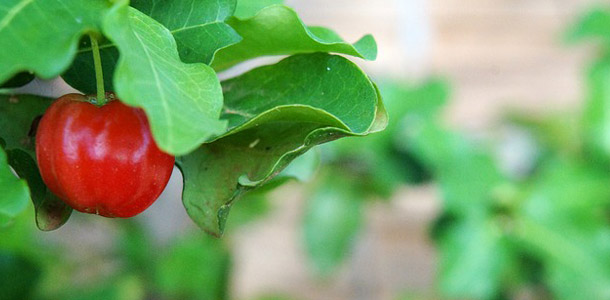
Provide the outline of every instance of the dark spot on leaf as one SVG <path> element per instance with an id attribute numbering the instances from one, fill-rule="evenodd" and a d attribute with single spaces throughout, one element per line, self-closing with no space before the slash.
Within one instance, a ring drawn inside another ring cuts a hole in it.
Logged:
<path id="1" fill-rule="evenodd" d="M 271 150 L 271 148 L 272 147 L 268 146 L 266 147 L 265 148 L 266 152 L 267 151 Z"/>

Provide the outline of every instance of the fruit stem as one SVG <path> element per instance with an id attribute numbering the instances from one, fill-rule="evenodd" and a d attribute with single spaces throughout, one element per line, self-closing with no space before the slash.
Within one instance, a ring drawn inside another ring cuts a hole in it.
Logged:
<path id="1" fill-rule="evenodd" d="M 107 102 L 104 87 L 103 71 L 102 68 L 101 60 L 97 38 L 90 34 L 89 34 L 93 56 L 94 62 L 94 67 L 96 76 L 97 98 L 97 105 L 102 106 Z"/>

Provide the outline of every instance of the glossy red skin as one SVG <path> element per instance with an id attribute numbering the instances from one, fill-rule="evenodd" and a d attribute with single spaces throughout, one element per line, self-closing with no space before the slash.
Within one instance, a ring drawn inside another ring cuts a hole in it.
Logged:
<path id="1" fill-rule="evenodd" d="M 163 152 L 159 149 L 152 138 L 147 118 L 141 109 L 129 107 L 116 100 L 111 101 L 102 107 L 86 102 L 86 96 L 78 94 L 68 94 L 56 100 L 47 110 L 39 123 L 36 139 L 36 154 L 39 167 L 43 180 L 50 190 L 69 205 L 78 211 L 112 217 L 128 218 L 139 214 L 151 205 L 159 196 L 167 184 L 173 169 L 174 157 Z"/>

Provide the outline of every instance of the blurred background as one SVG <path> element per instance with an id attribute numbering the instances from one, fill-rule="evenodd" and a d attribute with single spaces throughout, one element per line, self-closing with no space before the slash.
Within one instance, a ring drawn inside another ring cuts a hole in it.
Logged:
<path id="1" fill-rule="evenodd" d="M 610 173 L 604 131 L 610 99 L 605 83 L 610 77 L 610 69 L 606 53 L 610 31 L 610 11 L 597 0 L 287 0 L 307 24 L 332 28 L 349 42 L 371 32 L 378 42 L 379 54 L 375 62 L 356 60 L 380 85 L 392 121 L 387 132 L 363 139 L 350 139 L 318 148 L 322 166 L 309 183 L 290 182 L 269 193 L 262 191 L 238 203 L 229 219 L 229 231 L 221 241 L 202 234 L 187 216 L 180 201 L 181 175 L 176 169 L 163 196 L 145 213 L 131 220 L 110 220 L 74 214 L 67 225 L 51 233 L 36 232 L 31 215 L 24 216 L 10 231 L 0 232 L 0 250 L 21 256 L 0 255 L 0 276 L 17 267 L 19 276 L 0 278 L 0 291 L 29 289 L 34 299 L 472 299 L 610 299 L 610 213 Z M 27 88 L 58 95 L 70 90 L 58 83 L 37 81 Z M 575 44 L 570 42 L 591 36 L 596 42 Z"/>

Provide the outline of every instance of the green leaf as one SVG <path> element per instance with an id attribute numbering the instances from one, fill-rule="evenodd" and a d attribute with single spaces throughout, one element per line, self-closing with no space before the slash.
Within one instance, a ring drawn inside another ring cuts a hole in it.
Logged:
<path id="1" fill-rule="evenodd" d="M 285 178 L 295 179 L 302 182 L 305 182 L 313 179 L 317 172 L 320 167 L 320 155 L 318 151 L 313 150 L 307 152 L 300 156 L 294 159 L 281 173 L 277 175 L 276 179 L 280 177 Z"/>
<path id="2" fill-rule="evenodd" d="M 61 294 L 54 299 L 77 300 L 105 300 L 109 299 L 116 300 L 146 300 L 146 283 L 140 277 L 127 273 L 123 273 L 121 274 L 115 274 L 114 278 L 103 280 L 90 280 L 84 287 L 76 286 L 69 289 L 62 289 Z"/>
<path id="3" fill-rule="evenodd" d="M 598 7 L 593 9 L 592 9 L 581 17 L 567 32 L 566 38 L 570 42 L 574 42 L 589 38 L 598 38 L 607 44 L 610 43 L 610 10 L 606 7 Z"/>
<path id="4" fill-rule="evenodd" d="M 0 224 L 7 222 L 26 208 L 30 198 L 35 199 L 41 199 L 46 192 L 46 188 L 40 178 L 39 174 L 37 178 L 34 174 L 38 174 L 37 168 L 33 160 L 34 155 L 36 118 L 42 115 L 51 102 L 50 99 L 35 96 L 21 95 L 0 95 L 0 137 L 4 142 L 7 153 L 1 155 L 5 158 L 0 163 L 0 168 L 6 168 L 5 180 L 15 185 L 6 189 L 13 192 L 0 194 L 0 216 Z M 19 180 L 13 176 L 8 168 L 9 163 L 14 167 L 16 172 L 23 180 Z M 26 189 L 23 194 L 22 186 Z"/>
<path id="5" fill-rule="evenodd" d="M 108 9 L 113 5 L 111 1 L 99 0 L 84 1 L 78 0 L 7 0 L 0 2 L 0 47 L 2 51 L 0 55 L 0 83 L 21 71 L 30 71 L 42 78 L 53 78 L 66 70 L 74 58 L 81 35 L 89 31 L 98 31 Z"/>
<path id="6" fill-rule="evenodd" d="M 506 180 L 491 155 L 485 152 L 473 142 L 457 134 L 446 131 L 435 124 L 425 120 L 413 120 L 411 124 L 405 125 L 411 127 L 404 140 L 410 150 L 430 168 L 439 182 L 443 196 L 444 209 L 461 216 L 483 215 L 495 205 L 494 189 Z"/>
<path id="7" fill-rule="evenodd" d="M 27 181 L 32 201 L 36 211 L 36 222 L 39 229 L 46 231 L 57 229 L 67 221 L 71 213 L 72 209 L 47 190 L 40 175 L 35 159 L 35 136 L 38 120 L 52 101 L 48 98 L 26 95 L 0 95 L 0 135 L 6 142 L 8 161 L 20 178 Z"/>
<path id="8" fill-rule="evenodd" d="M 383 132 L 376 133 L 365 139 L 343 139 L 324 147 L 326 160 L 337 168 L 347 168 L 359 177 L 362 185 L 367 187 L 366 193 L 383 198 L 390 198 L 398 186 L 405 183 L 419 183 L 429 179 L 431 175 L 428 167 L 415 155 L 410 150 L 410 142 L 405 142 L 404 135 L 412 129 L 408 126 L 409 120 L 433 120 L 435 115 L 448 99 L 448 87 L 445 81 L 438 79 L 432 79 L 420 85 L 410 85 L 387 82 L 381 83 L 380 88 L 387 110 L 391 112 L 391 121 Z"/>
<path id="9" fill-rule="evenodd" d="M 0 254 L 0 274 L 2 274 L 2 280 L 0 280 L 0 289 L 2 293 L 1 299 L 14 299 L 27 300 L 31 299 L 42 276 L 42 270 L 41 266 L 22 256 L 2 251 Z"/>
<path id="10" fill-rule="evenodd" d="M 131 270 L 136 270 L 140 276 L 146 280 L 150 280 L 154 275 L 154 265 L 150 262 L 156 260 L 158 248 L 152 239 L 151 234 L 147 231 L 145 227 L 134 218 L 117 220 L 117 223 L 121 225 L 120 228 L 119 241 L 116 245 L 119 255 L 122 259 L 126 269 Z"/>
<path id="11" fill-rule="evenodd" d="M 51 99 L 42 97 L 27 95 L 0 95 L 0 137 L 5 141 L 6 149 L 21 149 L 28 152 L 33 158 L 35 145 L 34 141 L 35 135 L 35 128 L 37 125 L 37 118 L 43 114 L 48 106 L 52 103 Z"/>
<path id="12" fill-rule="evenodd" d="M 261 188 L 244 195 L 238 202 L 240 204 L 232 206 L 231 211 L 231 218 L 228 218 L 225 227 L 225 231 L 235 230 L 261 218 L 268 214 L 271 210 L 271 204 L 269 200 L 269 189 Z"/>
<path id="13" fill-rule="evenodd" d="M 228 218 L 226 225 L 226 230 L 235 229 L 263 217 L 272 209 L 269 195 L 274 189 L 290 180 L 294 179 L 305 182 L 311 180 L 315 175 L 320 165 L 320 161 L 319 152 L 314 150 L 309 151 L 293 160 L 289 165 L 276 176 L 268 182 L 254 190 L 244 194 L 238 201 L 239 205 L 231 205 L 231 218 Z"/>
<path id="14" fill-rule="evenodd" d="M 610 230 L 607 225 L 607 208 L 610 203 L 610 192 L 608 188 L 610 177 L 605 169 L 572 161 L 562 161 L 556 160 L 545 167 L 534 181 L 527 198 L 522 205 L 515 223 L 515 232 L 524 247 L 536 255 L 545 267 L 545 280 L 553 293 L 561 299 L 603 299 L 610 296 L 610 245 Z"/>
<path id="15" fill-rule="evenodd" d="M 491 219 L 471 217 L 450 227 L 440 242 L 440 260 L 439 283 L 441 292 L 450 299 L 495 299 L 501 290 L 502 284 L 510 265 L 514 263 L 511 249 L 498 224 Z"/>
<path id="16" fill-rule="evenodd" d="M 36 215 L 35 217 L 37 226 L 40 230 L 47 231 L 55 230 L 67 222 L 73 209 L 54 195 L 46 188 L 40 174 L 35 160 L 27 153 L 19 149 L 8 150 L 9 163 L 13 168 L 19 177 L 26 180 L 30 190 L 31 198 L 34 204 Z"/>
<path id="17" fill-rule="evenodd" d="M 81 39 L 80 46 L 72 65 L 66 72 L 61 75 L 64 80 L 72 87 L 78 90 L 84 94 L 95 94 L 97 90 L 93 56 L 91 49 L 90 38 L 86 36 Z M 102 70 L 104 82 L 104 87 L 105 91 L 115 91 L 113 83 L 115 70 L 119 57 L 119 50 L 107 39 L 101 36 L 98 41 L 102 66 Z"/>
<path id="18" fill-rule="evenodd" d="M 413 85 L 402 83 L 385 82 L 379 86 L 382 93 L 387 110 L 392 112 L 392 118 L 396 120 L 389 123 L 387 129 L 379 135 L 392 136 L 393 140 L 398 138 L 395 136 L 410 129 L 405 126 L 404 119 L 407 118 L 426 119 L 430 121 L 436 120 L 436 115 L 438 115 L 448 102 L 450 91 L 449 83 L 445 80 L 441 78 L 432 78 L 419 85 Z M 409 120 L 406 120 L 407 124 Z"/>
<path id="19" fill-rule="evenodd" d="M 241 37 L 229 26 L 224 21 L 235 11 L 235 0 L 207 0 L 203 1 L 185 0 L 168 1 L 150 0 L 131 1 L 131 5 L 160 23 L 169 30 L 175 39 L 180 58 L 183 62 L 190 63 L 200 62 L 209 64 L 217 50 L 241 41 Z M 88 38 L 81 40 L 81 45 L 74 63 L 70 69 L 61 76 L 72 86 L 88 95 L 96 92 L 95 74 L 90 43 Z M 119 51 L 111 41 L 103 38 L 99 43 L 106 90 L 114 90 L 113 81 L 117 62 L 119 58 Z"/>
<path id="20" fill-rule="evenodd" d="M 346 258 L 354 243 L 364 218 L 362 210 L 363 199 L 364 195 L 360 190 L 360 182 L 348 179 L 339 172 L 329 172 L 318 179 L 318 183 L 314 188 L 306 203 L 304 223 L 304 237 L 307 253 L 321 275 L 329 275 Z"/>
<path id="21" fill-rule="evenodd" d="M 227 299 L 228 286 L 231 262 L 229 253 L 222 241 L 198 233 L 189 235 L 174 243 L 157 261 L 154 265 L 156 270 L 155 285 L 166 299 Z"/>
<path id="22" fill-rule="evenodd" d="M 283 4 L 285 2 L 282 0 L 237 0 L 237 6 L 235 11 L 234 16 L 241 19 L 249 18 L 254 16 L 262 9 L 268 6 L 279 4 Z"/>
<path id="23" fill-rule="evenodd" d="M 65 224 L 71 216 L 73 209 L 55 195 L 48 189 L 47 192 L 41 202 L 37 203 L 35 201 L 36 217 L 36 224 L 39 229 L 43 231 L 51 231 L 57 229 Z"/>
<path id="24" fill-rule="evenodd" d="M 0 197 L 0 228 L 7 226 L 14 220 L 14 218 L 20 214 L 28 207 L 30 196 L 27 184 L 25 181 L 18 178 L 14 175 L 9 167 L 6 154 L 4 150 L 0 148 L 0 189 L 3 193 Z"/>
<path id="25" fill-rule="evenodd" d="M 592 157 L 599 158 L 604 158 L 603 152 L 598 152 L 602 137 L 595 137 L 596 132 L 595 127 L 603 125 L 599 123 L 603 118 L 598 118 L 604 114 L 591 111 L 586 113 L 589 117 L 583 122 L 581 116 L 576 115 L 571 112 L 561 112 L 542 116 L 534 114 L 514 113 L 510 113 L 505 117 L 508 124 L 514 126 L 532 136 L 536 142 L 537 149 L 540 153 L 538 163 L 546 158 L 553 158 L 558 154 L 569 156 L 580 155 L 583 149 L 583 140 L 587 134 L 590 139 L 587 151 L 591 151 Z M 592 105 L 590 102 L 585 105 L 590 109 Z M 583 124 L 586 129 L 583 133 Z"/>
<path id="26" fill-rule="evenodd" d="M 228 25 L 224 21 L 234 13 L 236 4 L 234 0 L 208 0 L 202 1 L 186 0 L 163 1 L 159 0 L 131 0 L 131 5 L 159 22 L 169 29 L 176 40 L 181 59 L 185 62 L 190 63 L 199 62 L 210 63 L 216 51 L 241 41 L 241 37 Z"/>
<path id="27" fill-rule="evenodd" d="M 583 115 L 585 139 L 587 150 L 603 163 L 610 163 L 610 135 L 607 134 L 610 132 L 610 55 L 596 62 L 589 72 L 588 77 L 588 98 L 585 105 L 584 116 Z"/>
<path id="28" fill-rule="evenodd" d="M 295 11 L 285 6 L 275 5 L 263 9 L 254 17 L 243 20 L 233 17 L 226 21 L 243 38 L 241 42 L 220 50 L 213 59 L 212 66 L 217 70 L 223 70 L 244 61 L 261 56 L 278 55 L 288 55 L 301 53 L 324 52 L 340 53 L 370 60 L 375 60 L 377 53 L 376 43 L 371 35 L 367 35 L 352 45 L 343 41 L 334 31 L 320 27 L 307 27 L 299 18 Z"/>
<path id="29" fill-rule="evenodd" d="M 232 203 L 248 190 L 262 185 L 279 173 L 294 159 L 316 145 L 346 136 L 361 136 L 383 129 L 387 121 L 387 116 L 375 87 L 364 73 L 354 64 L 342 57 L 319 53 L 290 57 L 275 65 L 262 67 L 222 83 L 225 94 L 225 104 L 223 117 L 229 121 L 230 131 L 188 155 L 178 158 L 177 162 L 183 173 L 184 179 L 183 202 L 190 217 L 203 229 L 214 235 L 222 234 L 227 215 Z"/>
<path id="30" fill-rule="evenodd" d="M 224 132 L 226 124 L 218 120 L 222 106 L 222 97 L 220 85 L 214 71 L 204 64 L 185 64 L 180 61 L 173 36 L 165 27 L 151 18 L 133 8 L 120 7 L 109 13 L 104 23 L 104 32 L 118 47 L 121 54 L 117 67 L 114 80 L 114 86 L 118 96 L 122 101 L 130 105 L 143 108 L 148 117 L 155 140 L 161 149 L 171 154 L 180 155 L 190 152 L 211 137 Z"/>

